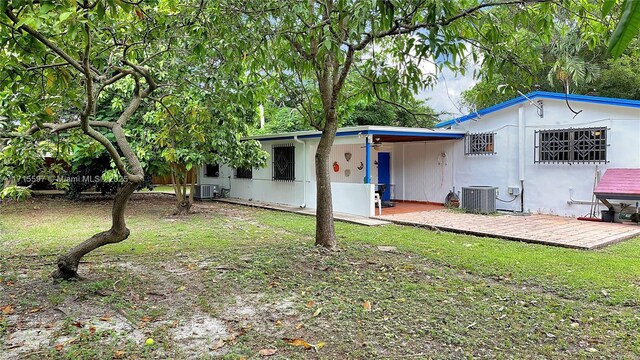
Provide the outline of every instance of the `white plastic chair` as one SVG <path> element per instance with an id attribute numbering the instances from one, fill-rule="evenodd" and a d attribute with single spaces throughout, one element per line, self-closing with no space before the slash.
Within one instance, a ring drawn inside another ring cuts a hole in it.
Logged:
<path id="1" fill-rule="evenodd" d="M 377 215 L 382 215 L 382 211 L 380 194 L 376 193 L 374 193 L 374 208 L 377 203 L 377 205 L 379 210 L 379 214 Z"/>

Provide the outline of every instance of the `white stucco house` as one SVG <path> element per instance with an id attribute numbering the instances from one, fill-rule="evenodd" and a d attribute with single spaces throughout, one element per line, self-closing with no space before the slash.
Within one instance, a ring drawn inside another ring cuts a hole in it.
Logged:
<path id="1" fill-rule="evenodd" d="M 640 168 L 640 101 L 544 92 L 534 92 L 455 119 L 440 123 L 433 129 L 426 129 L 366 126 L 339 129 L 331 154 L 334 211 L 365 216 L 374 216 L 374 192 L 379 184 L 388 184 L 383 198 L 395 200 L 442 203 L 449 192 L 471 186 L 497 186 L 496 206 L 498 210 L 533 212 L 581 217 L 589 212 L 595 178 L 600 176 L 609 168 Z M 214 185 L 228 190 L 231 197 L 296 206 L 315 208 L 316 194 L 314 156 L 321 132 L 306 131 L 254 137 L 271 156 L 269 166 L 259 169 L 233 169 L 223 165 L 202 166 L 198 178 L 199 185 Z"/>

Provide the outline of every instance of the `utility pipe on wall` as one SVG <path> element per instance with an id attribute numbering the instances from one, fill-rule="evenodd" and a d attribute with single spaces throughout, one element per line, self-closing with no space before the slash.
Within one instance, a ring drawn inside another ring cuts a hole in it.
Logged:
<path id="1" fill-rule="evenodd" d="M 295 135 L 293 140 L 297 143 L 298 143 L 302 144 L 303 148 L 303 202 L 300 206 L 300 208 L 306 208 L 306 193 L 307 173 L 308 169 L 307 168 L 307 149 L 306 142 L 299 139 L 297 135 Z"/>
<path id="2" fill-rule="evenodd" d="M 369 136 L 366 137 L 365 149 L 366 161 L 365 159 L 366 164 L 365 177 L 365 183 L 370 185 L 371 181 L 371 159 L 370 161 L 371 155 L 371 148 L 369 138 L 371 137 Z"/>
<path id="3" fill-rule="evenodd" d="M 520 211 L 524 213 L 524 193 L 525 171 L 525 142 L 526 138 L 525 135 L 526 130 L 525 125 L 524 108 L 521 104 L 518 108 L 518 147 L 518 161 L 519 177 L 521 189 L 520 198 Z"/>

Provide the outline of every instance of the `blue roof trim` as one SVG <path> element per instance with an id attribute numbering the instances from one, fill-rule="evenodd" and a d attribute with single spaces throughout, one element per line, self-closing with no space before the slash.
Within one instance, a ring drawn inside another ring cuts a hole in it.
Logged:
<path id="1" fill-rule="evenodd" d="M 435 132 L 436 131 L 430 132 L 424 132 L 396 131 L 376 130 L 368 132 L 372 135 L 387 135 L 406 136 L 429 137 L 454 138 L 463 138 L 464 134 L 447 133 Z"/>
<path id="2" fill-rule="evenodd" d="M 570 101 L 591 103 L 615 106 L 619 106 L 636 108 L 640 108 L 640 101 L 624 99 L 570 94 L 568 96 L 563 93 L 548 92 L 542 91 L 537 91 L 521 96 L 466 115 L 436 124 L 434 128 L 440 128 L 475 119 L 479 116 L 487 115 L 494 112 L 528 101 L 527 97 L 531 99 L 537 98 L 557 100 L 565 100 L 566 97 Z"/>
<path id="3" fill-rule="evenodd" d="M 385 135 L 408 136 L 430 137 L 451 138 L 463 138 L 465 134 L 456 134 L 436 132 L 426 132 L 404 131 L 380 130 L 363 130 L 359 131 L 353 131 L 337 132 L 336 137 L 362 135 Z M 281 137 L 277 137 L 259 138 L 254 140 L 263 141 L 288 140 L 293 140 L 295 136 L 288 135 L 284 135 Z M 299 135 L 297 139 L 304 139 L 317 138 L 321 137 L 321 134 L 309 134 L 307 135 Z"/>

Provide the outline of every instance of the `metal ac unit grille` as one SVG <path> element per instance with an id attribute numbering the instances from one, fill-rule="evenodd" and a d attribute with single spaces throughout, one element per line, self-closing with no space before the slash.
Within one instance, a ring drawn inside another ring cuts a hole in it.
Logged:
<path id="1" fill-rule="evenodd" d="M 214 197 L 214 192 L 217 192 L 218 186 L 219 185 L 197 185 L 195 188 L 195 194 L 194 198 L 197 199 L 210 199 Z"/>
<path id="2" fill-rule="evenodd" d="M 486 214 L 496 212 L 496 203 L 497 187 L 485 186 L 462 187 L 462 206 L 467 212 L 480 213 Z"/>

